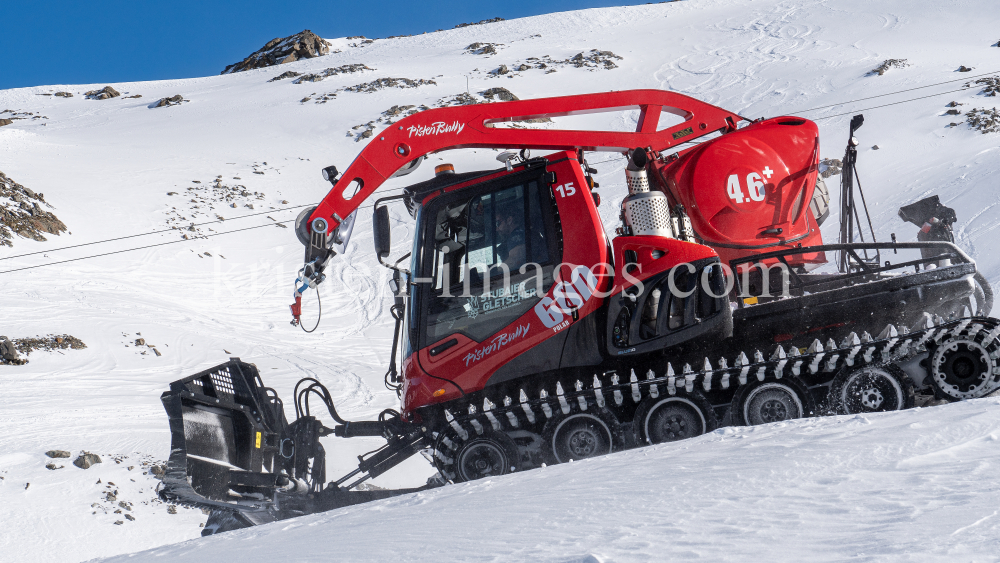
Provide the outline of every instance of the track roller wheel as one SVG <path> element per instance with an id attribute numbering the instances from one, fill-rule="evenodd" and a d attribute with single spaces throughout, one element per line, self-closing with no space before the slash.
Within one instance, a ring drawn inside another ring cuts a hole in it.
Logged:
<path id="1" fill-rule="evenodd" d="M 829 404 L 835 414 L 856 414 L 904 410 L 914 406 L 914 389 L 912 381 L 898 366 L 890 364 L 864 366 L 858 369 L 842 370 L 832 381 L 828 397 Z"/>
<path id="2" fill-rule="evenodd" d="M 459 445 L 455 453 L 453 466 L 454 478 L 456 482 L 470 481 L 487 477 L 493 477 L 510 473 L 515 471 L 518 454 L 516 445 L 505 433 L 489 430 L 478 436 L 470 436 L 469 440 Z"/>
<path id="3" fill-rule="evenodd" d="M 780 379 L 766 379 L 762 381 L 751 381 L 741 387 L 736 391 L 731 404 L 732 420 L 734 425 L 751 426 L 800 418 L 812 415 L 815 408 L 811 395 L 806 387 L 797 377 L 785 377 Z"/>
<path id="4" fill-rule="evenodd" d="M 993 361 L 983 344 L 963 336 L 950 338 L 938 345 L 930 357 L 930 378 L 937 395 L 941 398 L 951 401 L 979 398 L 989 393 L 995 386 L 992 380 Z"/>
<path id="5" fill-rule="evenodd" d="M 636 411 L 633 427 L 637 444 L 655 444 L 691 438 L 712 431 L 719 426 L 712 406 L 702 393 L 695 390 L 689 393 L 680 392 L 676 395 L 654 398 L 648 397 L 642 401 Z"/>
<path id="6" fill-rule="evenodd" d="M 618 442 L 619 426 L 614 416 L 605 409 L 595 409 L 555 417 L 548 421 L 543 432 L 543 441 L 548 450 L 550 460 L 555 463 L 563 463 L 573 460 L 579 460 L 604 455 L 612 452 Z"/>

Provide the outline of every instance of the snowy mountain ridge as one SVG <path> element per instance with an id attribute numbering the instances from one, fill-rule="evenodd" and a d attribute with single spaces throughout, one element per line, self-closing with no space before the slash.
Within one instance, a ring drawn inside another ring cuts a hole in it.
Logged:
<path id="1" fill-rule="evenodd" d="M 956 236 L 996 289 L 1000 289 L 1000 253 L 995 233 L 1000 223 L 1000 135 L 980 133 L 963 123 L 966 111 L 998 105 L 980 86 L 962 86 L 1000 68 L 993 1 L 688 0 L 663 4 L 583 10 L 374 41 L 331 37 L 328 55 L 220 76 L 110 84 L 121 96 L 97 101 L 83 95 L 109 84 L 57 85 L 0 91 L 0 117 L 24 117 L 0 128 L 0 172 L 48 201 L 69 232 L 37 241 L 13 236 L 13 247 L 0 247 L 0 333 L 12 338 L 64 333 L 82 339 L 87 349 L 33 352 L 26 366 L 0 366 L 0 522 L 0 561 L 79 561 L 151 549 L 132 559 L 234 557 L 259 561 L 288 552 L 295 560 L 396 558 L 575 561 L 590 555 L 606 562 L 705 557 L 711 559 L 987 560 L 996 549 L 996 489 L 990 480 L 1000 413 L 994 399 L 862 419 L 813 419 L 774 426 L 722 430 L 695 440 L 423 493 L 200 541 L 201 511 L 169 507 L 156 501 L 154 467 L 167 458 L 170 435 L 158 396 L 172 381 L 237 356 L 257 364 L 266 383 L 286 398 L 299 377 L 316 376 L 329 387 L 343 415 L 363 420 L 398 402 L 381 384 L 393 335 L 386 272 L 374 259 L 368 203 L 363 204 L 348 252 L 336 258 L 322 290 L 324 313 L 319 330 L 309 335 L 287 325 L 292 281 L 303 256 L 288 222 L 328 191 L 319 169 L 333 163 L 343 170 L 372 135 L 411 110 L 487 99 L 499 87 L 521 99 L 638 88 L 674 90 L 751 117 L 801 114 L 820 125 L 823 158 L 841 158 L 851 115 L 866 109 L 858 168 L 880 240 L 914 240 L 917 230 L 896 217 L 898 207 L 936 193 L 957 212 Z M 591 155 L 598 171 L 605 229 L 612 233 L 626 189 L 619 155 Z M 452 161 L 458 171 L 496 168 L 495 151 L 467 150 L 438 154 L 410 176 L 386 182 L 382 194 L 431 177 L 433 164 Z M 328 475 L 340 475 L 379 441 L 327 439 Z M 637 111 L 557 119 L 554 124 L 607 129 L 634 128 Z M 375 481 L 385 487 L 420 485 L 434 471 L 417 457 Z M 394 209 L 393 250 L 406 252 L 414 226 L 405 211 Z M 53 449 L 99 454 L 103 462 L 85 470 L 44 454 Z M 152 232 L 158 234 L 63 250 L 67 246 Z M 869 73 L 889 59 L 907 60 L 907 66 Z M 655 478 L 639 491 L 621 476 Z M 306 301 L 307 327 L 315 322 L 315 301 Z M 181 102 L 157 107 L 157 100 L 179 95 Z M 836 230 L 836 211 L 823 227 Z"/>

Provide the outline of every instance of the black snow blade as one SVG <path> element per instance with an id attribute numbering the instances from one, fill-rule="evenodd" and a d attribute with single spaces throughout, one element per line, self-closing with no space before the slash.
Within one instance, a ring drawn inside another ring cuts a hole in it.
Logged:
<path id="1" fill-rule="evenodd" d="M 265 511 L 272 507 L 276 490 L 289 485 L 288 477 L 277 471 L 281 447 L 280 438 L 287 425 L 281 402 L 272 389 L 264 387 L 255 366 L 232 357 L 228 362 L 171 383 L 170 390 L 160 397 L 168 416 L 171 433 L 171 450 L 159 495 L 166 501 L 228 511 Z"/>

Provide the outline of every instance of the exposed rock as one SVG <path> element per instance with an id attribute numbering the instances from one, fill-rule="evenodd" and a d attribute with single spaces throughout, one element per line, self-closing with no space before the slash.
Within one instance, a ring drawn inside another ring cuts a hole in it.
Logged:
<path id="1" fill-rule="evenodd" d="M 179 104 L 183 101 L 185 101 L 182 95 L 173 95 L 175 96 L 161 98 L 161 99 L 150 107 L 155 108 L 170 106 Z"/>
<path id="2" fill-rule="evenodd" d="M 146 341 L 142 338 L 139 338 L 134 341 L 135 346 L 144 346 L 146 345 Z"/>
<path id="3" fill-rule="evenodd" d="M 963 65 L 962 65 L 956 70 L 959 72 L 970 72 L 975 69 L 973 68 L 975 67 L 967 67 Z"/>
<path id="4" fill-rule="evenodd" d="M 272 82 L 282 80 L 288 78 L 293 78 L 301 75 L 301 73 L 293 71 L 287 71 L 283 73 L 268 80 L 268 82 Z"/>
<path id="5" fill-rule="evenodd" d="M 13 124 L 13 120 L 6 118 L 0 118 L 0 127 Z"/>
<path id="6" fill-rule="evenodd" d="M 16 365 L 22 365 L 27 362 L 19 357 L 15 343 L 11 341 L 5 336 L 0 336 L 0 363 L 4 363 Z"/>
<path id="7" fill-rule="evenodd" d="M 51 462 L 49 462 L 44 466 L 49 470 L 55 470 L 60 469 L 65 467 L 62 465 L 58 465 L 58 467 L 55 463 Z"/>
<path id="8" fill-rule="evenodd" d="M 177 514 L 177 509 L 176 505 L 169 505 L 167 508 L 167 513 L 170 514 Z"/>
<path id="9" fill-rule="evenodd" d="M 876 74 L 880 76 L 885 74 L 890 68 L 903 68 L 910 66 L 906 59 L 887 59 L 877 67 L 866 74 L 869 76 Z"/>
<path id="10" fill-rule="evenodd" d="M 505 75 L 509 73 L 510 72 L 508 68 L 505 64 L 501 64 L 498 68 L 492 71 L 491 70 L 491 74 L 500 75 Z"/>
<path id="11" fill-rule="evenodd" d="M 881 148 L 877 145 L 873 145 L 872 149 L 874 150 L 878 150 Z"/>
<path id="12" fill-rule="evenodd" d="M 843 165 L 841 159 L 823 159 L 820 163 L 820 175 L 824 179 L 834 175 L 838 175 L 841 173 Z"/>
<path id="13" fill-rule="evenodd" d="M 16 234 L 21 237 L 39 241 L 47 240 L 42 233 L 59 235 L 68 228 L 55 215 L 43 209 L 40 205 L 51 208 L 41 193 L 37 193 L 15 182 L 0 171 L 0 246 L 12 246 L 12 235 Z"/>
<path id="14" fill-rule="evenodd" d="M 71 454 L 69 451 L 59 450 L 49 450 L 45 455 L 50 458 L 69 458 Z"/>
<path id="15" fill-rule="evenodd" d="M 954 101 L 953 101 L 946 105 L 946 107 L 953 107 L 951 108 L 957 107 L 964 104 L 959 103 Z"/>
<path id="16" fill-rule="evenodd" d="M 498 51 L 497 47 L 502 47 L 503 44 L 492 43 L 474 42 L 464 49 L 471 54 L 482 55 L 495 55 Z"/>
<path id="17" fill-rule="evenodd" d="M 573 57 L 569 60 L 570 64 L 578 68 L 587 67 L 593 68 L 602 67 L 609 70 L 618 67 L 613 61 L 624 59 L 610 51 L 601 51 L 596 49 L 592 49 L 589 54 L 580 53 Z"/>
<path id="18" fill-rule="evenodd" d="M 966 113 L 966 121 L 970 126 L 984 134 L 989 133 L 996 133 L 1000 132 L 1000 113 L 996 107 L 990 109 L 984 108 L 979 108 L 973 109 Z"/>
<path id="19" fill-rule="evenodd" d="M 161 480 L 165 472 L 165 468 L 160 465 L 154 465 L 150 468 L 150 472 L 157 478 Z"/>
<path id="20" fill-rule="evenodd" d="M 985 87 L 980 93 L 994 98 L 1000 91 L 1000 77 L 993 76 L 979 79 L 974 82 L 976 84 L 981 84 Z"/>
<path id="21" fill-rule="evenodd" d="M 946 115 L 959 115 L 961 114 L 960 110 L 956 109 L 950 109 L 945 112 Z"/>
<path id="22" fill-rule="evenodd" d="M 18 352 L 29 356 L 35 350 L 51 351 L 61 349 L 85 349 L 87 347 L 83 341 L 75 337 L 68 335 L 54 336 L 50 334 L 44 337 L 24 338 L 12 340 Z"/>
<path id="23" fill-rule="evenodd" d="M 102 100 L 120 96 L 121 94 L 116 90 L 110 86 L 106 86 L 102 89 L 89 91 L 85 93 L 85 96 L 90 99 Z"/>
<path id="24" fill-rule="evenodd" d="M 492 101 L 495 99 L 501 101 L 515 101 L 520 99 L 507 89 L 502 87 L 495 87 L 484 91 L 479 92 L 485 99 Z"/>
<path id="25" fill-rule="evenodd" d="M 54 94 L 54 96 L 68 98 L 73 97 L 73 94 L 69 92 L 58 92 Z"/>
<path id="26" fill-rule="evenodd" d="M 85 452 L 72 462 L 74 465 L 82 469 L 87 469 L 94 465 L 102 462 L 101 458 L 97 455 L 89 452 Z"/>
<path id="27" fill-rule="evenodd" d="M 263 47 L 240 62 L 227 66 L 220 74 L 226 74 L 287 63 L 302 59 L 312 58 L 328 54 L 330 43 L 314 34 L 309 30 L 305 30 L 297 34 L 284 38 L 276 38 L 270 41 Z"/>
<path id="28" fill-rule="evenodd" d="M 495 22 L 505 21 L 504 18 L 496 17 L 491 19 L 482 20 L 478 22 L 464 23 L 459 24 L 454 27 L 454 29 L 462 28 L 471 26 L 480 25 L 491 23 L 497 23 Z"/>
<path id="29" fill-rule="evenodd" d="M 127 520 L 131 521 L 135 521 L 135 517 L 130 514 L 125 514 L 124 516 Z"/>
<path id="30" fill-rule="evenodd" d="M 376 70 L 363 64 L 359 64 L 355 63 L 333 68 L 328 68 L 320 72 L 303 75 L 292 82 L 298 84 L 306 82 L 317 82 L 331 76 L 361 72 L 367 70 Z"/>
<path id="31" fill-rule="evenodd" d="M 382 78 L 373 81 L 345 88 L 344 91 L 359 93 L 372 93 L 387 88 L 415 88 L 425 85 L 438 85 L 434 80 L 399 78 Z"/>

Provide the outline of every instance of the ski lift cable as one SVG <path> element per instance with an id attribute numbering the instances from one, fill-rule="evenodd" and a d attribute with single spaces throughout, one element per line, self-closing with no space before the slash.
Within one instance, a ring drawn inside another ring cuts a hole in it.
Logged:
<path id="1" fill-rule="evenodd" d="M 63 247 L 3 257 L 0 260 L 5 260 L 70 249 L 139 237 L 170 232 L 175 232 L 180 229 L 175 228 L 166 229 L 137 234 L 129 235 Z M 200 223 L 194 223 L 190 226 L 201 226 L 248 218 L 287 210 L 296 209 L 315 204 L 308 204 L 304 205 L 294 206 L 246 215 L 223 220 L 217 220 Z"/>
<path id="2" fill-rule="evenodd" d="M 855 115 L 864 112 L 910 102 L 939 96 L 952 93 L 964 91 L 967 89 L 962 89 L 956 90 L 914 98 L 867 108 L 854 110 L 838 114 L 814 118 L 811 118 L 814 122 L 822 119 L 829 119 L 849 115 Z"/>
<path id="3" fill-rule="evenodd" d="M 804 113 L 822 109 L 864 101 L 903 93 L 956 82 L 966 82 L 974 79 L 998 74 L 1000 71 L 995 71 L 987 73 L 970 76 L 962 78 L 903 90 L 858 99 L 845 102 L 838 103 L 792 112 L 792 114 Z"/>
<path id="4" fill-rule="evenodd" d="M 294 220 L 287 220 L 274 223 L 260 225 L 206 235 L 202 235 L 196 238 L 175 240 L 132 248 L 109 252 L 93 255 L 29 266 L 3 271 L 0 274 L 10 273 L 77 261 L 129 252 L 180 243 L 187 242 L 194 240 L 235 233 L 265 227 L 269 227 L 274 225 L 294 222 Z"/>

